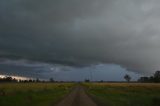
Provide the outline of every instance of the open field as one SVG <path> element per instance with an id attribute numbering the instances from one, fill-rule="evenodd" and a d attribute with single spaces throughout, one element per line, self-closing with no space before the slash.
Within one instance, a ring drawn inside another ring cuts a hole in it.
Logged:
<path id="1" fill-rule="evenodd" d="M 101 106 L 160 106 L 160 84 L 146 83 L 85 83 L 84 86 L 85 86 L 89 89 L 87 89 L 87 93 L 89 93 L 94 100 Z"/>
<path id="2" fill-rule="evenodd" d="M 84 83 L 80 84 L 70 83 L 0 83 L 0 106 L 53 106 L 160 106 L 160 84 L 150 83 Z"/>
<path id="3" fill-rule="evenodd" d="M 69 93 L 74 85 L 73 83 L 1 83 L 0 86 L 0 106 L 54 106 L 54 104 L 58 102 L 61 99 L 68 93 Z"/>

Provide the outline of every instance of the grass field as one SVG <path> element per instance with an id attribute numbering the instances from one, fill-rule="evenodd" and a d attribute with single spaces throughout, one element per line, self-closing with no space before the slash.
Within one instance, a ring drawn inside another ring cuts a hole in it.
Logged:
<path id="1" fill-rule="evenodd" d="M 95 102 L 99 104 L 99 106 L 160 106 L 160 84 L 148 83 L 84 83 L 80 85 L 82 85 L 86 87 L 86 92 L 92 97 Z M 78 84 L 70 83 L 0 83 L 0 106 L 53 106 L 67 94 L 71 91 L 73 87 L 77 85 Z"/>
<path id="2" fill-rule="evenodd" d="M 55 103 L 61 99 L 68 93 L 69 93 L 72 88 L 74 84 L 70 83 L 35 83 L 1 83 L 0 86 L 0 106 L 54 106 Z"/>
<path id="3" fill-rule="evenodd" d="M 89 89 L 87 89 L 87 93 L 89 93 L 96 102 L 100 104 L 100 106 L 160 106 L 160 84 L 140 83 L 104 83 L 85 83 L 84 86 L 85 86 Z"/>

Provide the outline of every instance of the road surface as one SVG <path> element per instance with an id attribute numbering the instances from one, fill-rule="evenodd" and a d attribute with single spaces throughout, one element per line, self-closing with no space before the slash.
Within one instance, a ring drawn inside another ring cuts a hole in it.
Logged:
<path id="1" fill-rule="evenodd" d="M 71 93 L 67 96 L 59 103 L 55 106 L 97 106 L 95 102 L 93 101 L 92 100 L 85 92 L 83 87 L 82 86 L 79 86 L 75 87 Z"/>

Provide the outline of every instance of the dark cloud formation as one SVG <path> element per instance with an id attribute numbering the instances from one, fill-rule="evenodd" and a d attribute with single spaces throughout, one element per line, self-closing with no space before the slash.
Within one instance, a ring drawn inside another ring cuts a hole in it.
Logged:
<path id="1" fill-rule="evenodd" d="M 0 58 L 20 59 L 24 59 L 48 62 L 65 65 L 78 66 L 83 66 L 100 63 L 107 63 L 118 64 L 129 69 L 133 71 L 140 72 L 149 73 L 158 69 L 160 69 L 160 55 L 159 57 L 160 49 L 160 20 L 159 22 L 160 14 L 159 12 L 160 8 L 160 0 L 66 0 L 44 0 L 12 0 L 14 1 L 1 0 L 0 3 Z"/>
<path id="2" fill-rule="evenodd" d="M 137 80 L 140 76 L 139 74 L 135 74 L 134 72 L 129 72 L 124 68 L 120 67 L 122 66 L 111 64 L 101 64 L 85 67 L 74 67 L 61 65 L 55 64 L 51 64 L 40 62 L 36 62 L 25 60 L 10 60 L 4 59 L 6 60 L 1 60 L 0 65 L 0 76 L 3 75 L 20 76 L 24 76 L 27 78 L 39 78 L 45 80 L 49 80 L 49 78 L 54 78 L 55 80 L 62 81 L 84 81 L 84 79 L 89 79 L 95 81 L 105 80 L 106 81 L 124 81 L 124 80 L 123 76 L 127 73 L 131 76 L 133 81 Z"/>
<path id="3" fill-rule="evenodd" d="M 14 75 L 23 76 L 31 78 L 35 78 L 48 79 L 52 77 L 54 77 L 55 73 L 62 71 L 62 72 L 67 71 L 73 70 L 73 68 L 72 67 L 55 64 L 52 64 L 40 62 L 31 61 L 27 60 L 14 60 L 4 59 L 2 60 L 1 58 L 0 65 L 0 74 L 5 75 Z"/>

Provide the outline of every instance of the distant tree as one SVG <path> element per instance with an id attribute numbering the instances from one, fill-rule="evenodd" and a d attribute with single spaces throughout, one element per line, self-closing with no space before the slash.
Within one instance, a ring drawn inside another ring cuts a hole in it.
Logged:
<path id="1" fill-rule="evenodd" d="M 154 82 L 160 82 L 160 71 L 156 71 L 154 74 Z"/>
<path id="2" fill-rule="evenodd" d="M 28 83 L 28 80 L 23 80 L 24 83 Z"/>
<path id="3" fill-rule="evenodd" d="M 105 81 L 101 80 L 100 79 L 99 83 L 103 83 Z"/>
<path id="4" fill-rule="evenodd" d="M 5 80 L 8 82 L 10 82 L 14 79 L 11 77 L 10 77 L 6 76 Z"/>
<path id="5" fill-rule="evenodd" d="M 22 82 L 22 80 L 20 78 L 18 82 Z"/>
<path id="6" fill-rule="evenodd" d="M 85 79 L 85 82 L 90 82 L 90 80 L 89 79 Z"/>
<path id="7" fill-rule="evenodd" d="M 31 79 L 29 79 L 28 82 L 33 82 L 33 80 Z"/>
<path id="8" fill-rule="evenodd" d="M 49 79 L 50 82 L 54 82 L 54 79 L 52 78 Z"/>
<path id="9" fill-rule="evenodd" d="M 40 82 L 39 77 L 38 79 L 37 77 L 36 82 Z"/>
<path id="10" fill-rule="evenodd" d="M 124 79 L 128 82 L 130 82 L 131 78 L 127 73 L 124 77 Z"/>
<path id="11" fill-rule="evenodd" d="M 12 82 L 18 82 L 18 81 L 15 77 L 14 79 L 13 77 Z"/>
<path id="12" fill-rule="evenodd" d="M 149 82 L 154 82 L 154 77 L 152 76 L 149 77 Z"/>
<path id="13" fill-rule="evenodd" d="M 159 70 L 155 72 L 154 77 L 156 78 L 160 78 L 160 71 Z"/>
<path id="14" fill-rule="evenodd" d="M 138 80 L 138 82 L 150 82 L 150 78 L 148 77 L 140 77 Z"/>

